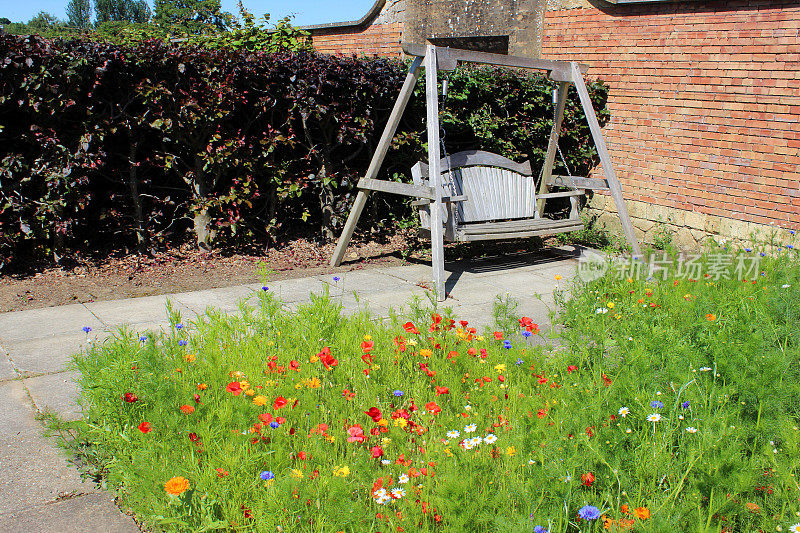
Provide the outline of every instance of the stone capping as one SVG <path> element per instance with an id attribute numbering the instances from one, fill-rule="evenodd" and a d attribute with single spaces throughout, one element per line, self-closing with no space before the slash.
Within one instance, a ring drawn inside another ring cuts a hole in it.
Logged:
<path id="1" fill-rule="evenodd" d="M 357 28 L 370 25 L 380 13 L 386 2 L 386 0 L 377 0 L 366 14 L 357 21 L 349 21 L 300 26 L 297 28 L 305 31 L 339 29 L 346 28 Z"/>
<path id="2" fill-rule="evenodd" d="M 685 3 L 694 2 L 698 0 L 603 0 L 606 2 L 617 5 L 634 4 L 640 4 L 663 3 L 669 2 L 678 3 Z"/>

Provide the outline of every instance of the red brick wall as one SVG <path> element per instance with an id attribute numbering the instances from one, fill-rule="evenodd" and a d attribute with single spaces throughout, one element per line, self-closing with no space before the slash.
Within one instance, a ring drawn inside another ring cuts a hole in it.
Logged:
<path id="1" fill-rule="evenodd" d="M 590 65 L 588 77 L 604 79 L 610 86 L 609 108 L 613 119 L 603 130 L 627 199 L 756 223 L 798 227 L 800 221 L 800 8 L 798 2 L 753 0 L 740 2 L 674 2 L 633 6 L 610 6 L 602 11 L 594 7 L 548 11 L 544 20 L 542 57 L 553 59 L 576 60 Z"/>
<path id="2" fill-rule="evenodd" d="M 394 56 L 401 54 L 400 42 L 402 30 L 402 23 L 370 25 L 364 29 L 354 29 L 312 30 L 312 41 L 315 48 L 320 52 L 330 54 L 344 54 Z"/>

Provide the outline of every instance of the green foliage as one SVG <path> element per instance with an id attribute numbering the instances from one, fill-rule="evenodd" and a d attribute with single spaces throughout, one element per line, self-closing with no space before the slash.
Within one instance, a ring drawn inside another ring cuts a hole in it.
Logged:
<path id="1" fill-rule="evenodd" d="M 155 0 L 155 8 L 154 23 L 164 28 L 169 28 L 174 34 L 201 35 L 222 31 L 227 27 L 231 20 L 230 14 L 222 11 L 220 0 Z"/>
<path id="2" fill-rule="evenodd" d="M 91 28 L 92 9 L 90 0 L 69 0 L 66 7 L 66 11 L 69 26 L 76 28 L 85 29 Z"/>
<path id="3" fill-rule="evenodd" d="M 141 335 L 127 329 L 75 357 L 85 417 L 72 444 L 94 475 L 104 478 L 148 526 L 169 530 L 247 529 L 265 531 L 368 531 L 485 532 L 534 531 L 535 525 L 555 532 L 604 531 L 786 531 L 797 522 L 800 463 L 800 341 L 795 333 L 800 314 L 800 257 L 786 248 L 774 258 L 764 258 L 756 282 L 709 278 L 693 281 L 679 277 L 643 281 L 610 274 L 590 283 L 555 286 L 559 347 L 549 347 L 529 318 L 514 316 L 513 301 L 499 300 L 496 312 L 508 328 L 481 336 L 445 309 L 440 314 L 417 303 L 406 313 L 382 322 L 363 312 L 345 318 L 336 296 L 350 289 L 346 276 L 293 312 L 263 289 L 233 316 L 212 310 L 188 325 L 171 309 L 167 332 Z M 167 495 L 164 483 L 176 475 L 186 479 L 190 488 L 179 495 Z M 579 519 L 581 508 L 592 505 L 604 519 Z M 385 498 L 379 488 L 404 490 Z M 715 251 L 702 259 L 712 263 Z"/>
<path id="4" fill-rule="evenodd" d="M 280 52 L 296 52 L 313 50 L 308 32 L 292 27 L 289 16 L 280 20 L 274 28 L 267 27 L 270 18 L 268 14 L 263 15 L 263 22 L 257 21 L 253 15 L 245 9 L 243 4 L 239 1 L 238 6 L 242 21 L 232 18 L 227 31 L 207 34 L 199 36 L 193 42 L 212 49 L 229 49 L 238 51 L 275 53 Z"/>
<path id="5" fill-rule="evenodd" d="M 151 11 L 147 0 L 94 0 L 97 23 L 101 24 L 109 22 L 123 22 L 143 24 L 148 22 L 151 16 Z"/>

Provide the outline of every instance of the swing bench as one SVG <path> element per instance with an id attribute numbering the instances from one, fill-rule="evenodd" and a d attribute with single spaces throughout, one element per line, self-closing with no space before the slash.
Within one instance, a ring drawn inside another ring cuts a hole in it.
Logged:
<path id="1" fill-rule="evenodd" d="M 466 242 L 554 235 L 583 229 L 578 198 L 590 190 L 608 191 L 614 201 L 625 234 L 634 254 L 640 254 L 639 247 L 622 195 L 583 77 L 586 67 L 573 62 L 541 60 L 426 45 L 403 43 L 403 51 L 414 58 L 366 174 L 358 183 L 359 191 L 331 261 L 332 266 L 339 266 L 369 194 L 376 191 L 409 196 L 419 211 L 422 227 L 430 231 L 432 246 L 433 283 L 439 302 L 445 299 L 443 240 Z M 441 158 L 437 70 L 453 71 L 459 61 L 548 71 L 550 78 L 559 83 L 554 99 L 555 107 L 554 120 L 538 188 L 529 162 L 517 163 L 497 154 L 472 149 Z M 428 161 L 416 163 L 411 169 L 413 184 L 375 179 L 423 66 L 426 74 L 426 92 Z M 604 178 L 595 178 L 552 175 L 569 83 L 575 84 L 603 168 Z M 571 208 L 567 219 L 555 220 L 543 216 L 546 199 L 569 197 Z M 549 192 L 552 186 L 565 187 L 565 191 Z"/>

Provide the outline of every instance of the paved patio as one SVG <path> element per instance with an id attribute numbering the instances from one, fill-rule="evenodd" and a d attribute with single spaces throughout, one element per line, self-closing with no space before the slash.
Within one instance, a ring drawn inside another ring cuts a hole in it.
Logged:
<path id="1" fill-rule="evenodd" d="M 70 357 L 89 342 L 101 342 L 123 324 L 138 330 L 158 329 L 167 325 L 165 307 L 168 299 L 187 323 L 210 306 L 224 312 L 236 312 L 239 300 L 247 299 L 262 286 L 257 284 L 151 297 L 90 303 L 0 314 L 0 468 L 4 474 L 0 480 L 0 531 L 29 530 L 55 532 L 91 531 L 132 532 L 139 530 L 133 520 L 118 510 L 111 494 L 81 480 L 77 469 L 70 465 L 54 439 L 45 437 L 37 415 L 48 410 L 69 421 L 81 418 L 74 375 L 64 368 Z M 567 247 L 494 259 L 447 264 L 449 298 L 443 304 L 474 325 L 491 325 L 495 297 L 508 295 L 519 303 L 518 312 L 543 325 L 548 324 L 556 275 L 563 276 L 562 285 L 575 274 L 579 252 Z M 327 282 L 347 313 L 366 307 L 380 317 L 405 306 L 415 296 L 427 301 L 430 266 L 414 264 L 407 266 L 356 270 L 334 274 L 342 279 L 334 283 L 332 274 L 283 281 L 268 285 L 291 308 L 306 301 L 310 292 L 320 292 Z M 82 331 L 84 326 L 92 328 L 88 335 Z"/>

